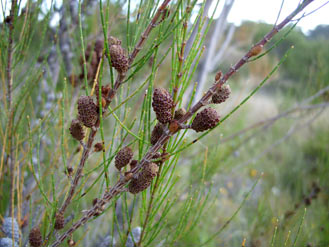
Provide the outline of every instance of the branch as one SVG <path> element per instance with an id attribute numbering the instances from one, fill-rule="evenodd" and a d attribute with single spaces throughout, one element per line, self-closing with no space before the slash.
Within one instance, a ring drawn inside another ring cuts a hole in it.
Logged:
<path id="1" fill-rule="evenodd" d="M 215 83 L 201 99 L 178 121 L 178 124 L 182 124 L 192 117 L 212 96 L 232 75 L 236 73 L 238 69 L 244 65 L 253 54 L 252 49 L 258 45 L 264 45 L 287 24 L 291 21 L 294 16 L 295 16 L 314 0 L 305 0 L 301 5 L 288 16 L 278 25 L 277 25 L 260 41 L 247 52 L 223 77 L 219 82 Z M 125 190 L 125 186 L 129 183 L 130 178 L 121 177 L 115 185 L 106 192 L 104 194 L 102 198 L 90 209 L 86 211 L 84 216 L 75 223 L 53 243 L 52 247 L 56 247 L 60 244 L 76 230 L 94 216 L 99 208 L 103 208 L 111 199 Z M 148 151 L 143 158 L 130 172 L 136 176 L 141 167 L 151 160 L 153 156 L 175 133 L 168 130 L 168 128 L 165 128 L 164 133 L 154 145 L 150 147 Z M 143 43 L 146 37 L 144 35 L 146 30 L 135 48 L 130 58 L 135 58 L 140 48 L 139 44 Z M 152 27 L 154 23 L 154 17 L 147 29 L 148 30 Z M 156 16 L 160 15 L 159 11 L 163 10 L 163 3 L 157 12 Z M 169 0 L 165 0 L 165 3 L 169 4 Z"/>
<path id="2" fill-rule="evenodd" d="M 96 129 L 92 129 L 88 137 L 88 141 L 86 146 L 84 147 L 81 159 L 74 177 L 72 185 L 71 185 L 69 193 L 65 201 L 59 211 L 60 213 L 64 213 L 66 209 L 71 202 L 80 179 L 82 177 L 82 173 L 85 163 L 89 156 L 95 136 L 98 130 L 98 129 L 94 128 Z M 148 26 L 142 35 L 139 41 L 135 47 L 133 51 L 129 57 L 129 64 L 133 64 L 132 63 L 141 49 L 141 48 L 151 31 L 155 26 L 157 21 L 161 15 L 163 11 L 167 6 L 171 0 L 165 0 L 159 8 Z M 126 76 L 126 74 L 119 73 L 116 79 L 115 84 L 113 88 L 110 92 L 108 97 L 106 100 L 106 104 L 104 107 L 106 110 L 111 103 L 118 90 L 122 84 Z M 97 124 L 96 122 L 96 126 L 98 126 L 99 120 Z M 55 245 L 58 241 L 52 246 L 58 246 Z M 66 236 L 63 240 L 67 237 Z"/>

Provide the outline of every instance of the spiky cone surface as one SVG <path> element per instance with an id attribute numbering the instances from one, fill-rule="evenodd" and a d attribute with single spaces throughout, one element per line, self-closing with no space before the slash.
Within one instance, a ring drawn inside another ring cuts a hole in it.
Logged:
<path id="1" fill-rule="evenodd" d="M 231 93 L 231 90 L 229 85 L 223 85 L 219 90 L 219 91 L 215 93 L 212 97 L 212 103 L 219 104 L 225 102 L 229 97 Z"/>
<path id="2" fill-rule="evenodd" d="M 149 162 L 144 165 L 142 170 L 139 176 L 145 179 L 149 179 L 152 180 L 157 174 L 159 169 L 158 165 L 152 162 Z"/>
<path id="3" fill-rule="evenodd" d="M 172 119 L 172 115 L 171 110 L 173 106 L 173 101 L 172 97 L 168 91 L 166 89 L 162 88 L 158 88 L 154 90 L 153 96 L 153 100 L 152 105 L 153 109 L 156 114 L 156 119 L 157 117 L 158 121 L 164 124 L 169 123 Z"/>
<path id="4" fill-rule="evenodd" d="M 156 144 L 156 143 L 159 139 L 163 133 L 163 127 L 161 123 L 157 123 L 153 130 L 152 131 L 151 135 L 151 139 L 150 141 L 152 145 Z"/>
<path id="5" fill-rule="evenodd" d="M 109 43 L 110 45 L 109 49 L 110 53 L 111 61 L 112 66 L 121 74 L 125 73 L 128 69 L 129 65 L 128 57 L 127 57 L 125 49 L 121 47 L 121 41 L 118 39 L 111 36 L 109 39 Z"/>
<path id="6" fill-rule="evenodd" d="M 63 214 L 59 213 L 57 213 L 55 217 L 55 223 L 54 228 L 57 230 L 63 229 L 65 225 L 65 219 Z"/>
<path id="7" fill-rule="evenodd" d="M 39 247 L 41 246 L 43 242 L 41 232 L 39 228 L 40 227 L 36 227 L 32 229 L 29 234 L 29 242 L 32 247 Z"/>
<path id="8" fill-rule="evenodd" d="M 83 127 L 80 122 L 79 120 L 75 119 L 73 119 L 71 123 L 70 129 L 69 129 L 72 136 L 74 138 L 79 141 L 83 140 L 85 136 L 85 133 Z"/>
<path id="9" fill-rule="evenodd" d="M 151 184 L 153 179 L 157 174 L 159 168 L 158 167 L 155 163 L 146 163 L 143 167 L 141 172 L 139 174 L 138 178 L 132 178 L 131 182 L 129 183 L 128 188 L 129 192 L 133 194 L 137 194 L 142 191 L 148 188 Z"/>
<path id="10" fill-rule="evenodd" d="M 78 101 L 78 107 L 79 119 L 85 126 L 90 128 L 94 126 L 95 126 L 96 123 L 98 118 L 98 109 L 94 102 L 93 101 L 92 97 L 88 96 L 81 96 Z"/>
<path id="11" fill-rule="evenodd" d="M 118 152 L 115 158 L 115 166 L 119 171 L 125 166 L 129 163 L 133 156 L 133 152 L 131 148 L 129 147 L 124 147 Z"/>
<path id="12" fill-rule="evenodd" d="M 206 108 L 197 114 L 192 123 L 191 128 L 197 132 L 201 132 L 215 127 L 219 121 L 221 119 L 220 118 L 217 112 L 213 109 L 209 107 L 207 108 Z"/>

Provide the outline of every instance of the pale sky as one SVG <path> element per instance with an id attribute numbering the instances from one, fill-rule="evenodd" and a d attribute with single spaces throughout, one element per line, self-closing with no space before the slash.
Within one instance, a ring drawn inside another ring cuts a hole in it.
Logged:
<path id="1" fill-rule="evenodd" d="M 243 21 L 247 20 L 256 21 L 261 21 L 266 23 L 273 24 L 277 17 L 282 1 L 283 0 L 235 0 L 234 4 L 230 13 L 228 17 L 228 21 L 234 23 L 238 25 Z M 329 25 L 329 3 L 323 7 L 312 14 L 306 17 L 298 24 L 302 29 L 305 33 L 306 32 L 311 29 L 314 29 L 317 25 L 321 24 L 325 24 Z M 299 0 L 285 0 L 284 2 L 279 21 L 282 20 L 298 6 Z M 303 13 L 308 13 L 329 1 L 327 0 L 313 0 L 315 1 L 306 7 Z"/>
<path id="2" fill-rule="evenodd" d="M 247 20 L 256 21 L 261 21 L 266 23 L 273 24 L 275 21 L 282 2 L 282 0 L 235 0 L 233 7 L 228 17 L 228 21 L 234 23 L 238 25 L 243 21 Z M 325 24 L 329 25 L 329 3 L 323 7 L 304 19 L 298 24 L 302 29 L 305 32 L 316 27 L 317 25 L 321 24 Z M 301 0 L 285 0 L 283 6 L 281 14 L 279 21 L 283 19 L 289 13 L 293 11 Z M 307 7 L 304 12 L 308 13 L 329 1 L 327 0 L 316 0 Z M 11 1 L 7 0 L 0 0 L 2 4 L 0 4 L 0 21 L 4 20 L 3 19 L 3 15 L 2 6 L 6 7 L 6 15 L 8 14 Z M 218 7 L 217 17 L 221 8 L 225 0 L 220 0 L 219 9 Z M 22 0 L 22 6 L 26 5 L 25 4 L 26 0 Z M 57 4 L 63 1 L 61 0 L 55 0 Z M 132 0 L 132 6 L 135 1 L 137 2 L 140 0 Z M 214 3 L 210 10 L 214 9 Z"/>

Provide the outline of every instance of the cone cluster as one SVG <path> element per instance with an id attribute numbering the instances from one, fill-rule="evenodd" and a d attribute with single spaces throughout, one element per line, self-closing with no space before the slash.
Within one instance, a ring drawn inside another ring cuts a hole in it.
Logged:
<path id="1" fill-rule="evenodd" d="M 206 108 L 197 114 L 192 123 L 191 128 L 197 132 L 201 132 L 215 127 L 219 121 L 221 119 L 220 118 L 217 112 L 213 109 L 209 107 L 207 108 Z"/>
<path id="2" fill-rule="evenodd" d="M 72 136 L 74 138 L 79 141 L 83 140 L 84 136 L 85 138 L 85 133 L 83 127 L 80 122 L 79 120 L 75 119 L 73 120 L 72 120 L 71 124 L 70 129 L 69 129 Z"/>
<path id="3" fill-rule="evenodd" d="M 39 247 L 41 246 L 43 242 L 41 232 L 39 228 L 38 227 L 34 227 L 36 228 L 33 228 L 29 234 L 29 242 L 32 247 Z"/>
<path id="4" fill-rule="evenodd" d="M 65 225 L 65 219 L 63 214 L 61 213 L 57 213 L 55 217 L 55 223 L 54 228 L 57 230 L 63 229 Z"/>
<path id="5" fill-rule="evenodd" d="M 121 74 L 123 74 L 127 72 L 129 65 L 128 57 L 126 56 L 126 52 L 124 48 L 122 48 L 120 40 L 116 38 L 111 36 L 109 39 L 109 45 L 110 45 L 109 49 L 110 53 L 111 61 L 112 66 Z"/>
<path id="6" fill-rule="evenodd" d="M 163 127 L 161 123 L 157 123 L 153 130 L 152 131 L 151 136 L 151 140 L 150 140 L 152 145 L 155 145 L 156 143 L 159 139 L 163 133 Z"/>
<path id="7" fill-rule="evenodd" d="M 94 102 L 91 96 L 81 96 L 78 101 L 78 107 L 79 119 L 85 126 L 90 128 L 94 126 L 95 126 L 96 123 L 98 119 L 98 108 Z"/>
<path id="8" fill-rule="evenodd" d="M 141 172 L 139 173 L 137 178 L 132 178 L 131 182 L 129 184 L 128 189 L 130 193 L 135 194 L 136 194 L 148 188 L 151 184 L 153 179 L 157 174 L 159 169 L 157 165 L 154 163 L 149 162 L 151 163 L 146 163 L 143 167 Z"/>
<path id="9" fill-rule="evenodd" d="M 119 171 L 129 163 L 133 156 L 133 152 L 131 148 L 129 147 L 124 147 L 118 152 L 115 158 L 115 166 Z"/>
<path id="10" fill-rule="evenodd" d="M 212 103 L 217 104 L 219 104 L 225 102 L 229 97 L 231 93 L 231 89 L 230 89 L 229 85 L 223 85 L 219 90 L 219 91 L 215 93 L 212 97 Z"/>
<path id="11" fill-rule="evenodd" d="M 172 115 L 171 110 L 173 106 L 173 100 L 169 92 L 165 89 L 161 88 L 158 88 L 154 90 L 153 96 L 153 100 L 152 105 L 153 109 L 156 114 L 156 117 L 160 123 L 166 124 L 172 120 Z"/>

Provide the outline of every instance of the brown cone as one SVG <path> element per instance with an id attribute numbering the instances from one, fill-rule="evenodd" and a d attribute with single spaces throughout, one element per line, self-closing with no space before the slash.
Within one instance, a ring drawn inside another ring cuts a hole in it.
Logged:
<path id="1" fill-rule="evenodd" d="M 40 227 L 36 227 L 34 228 L 33 228 L 29 234 L 29 242 L 32 247 L 39 247 L 41 246 L 43 242 L 41 232 L 39 228 Z"/>
<path id="2" fill-rule="evenodd" d="M 79 141 L 83 140 L 84 136 L 85 138 L 85 133 L 83 127 L 80 122 L 79 120 L 75 119 L 73 120 L 72 120 L 71 124 L 70 129 L 69 129 L 72 136 L 74 138 Z"/>
<path id="3" fill-rule="evenodd" d="M 118 152 L 115 158 L 115 166 L 119 171 L 125 166 L 129 163 L 133 156 L 133 152 L 130 147 L 124 147 Z"/>
<path id="4" fill-rule="evenodd" d="M 122 49 L 121 42 L 121 41 L 113 37 L 110 37 L 109 41 L 110 45 L 109 49 L 110 51 L 111 63 L 114 68 L 121 74 L 126 72 L 128 70 L 129 64 L 128 57 L 126 56 L 126 52 L 123 47 Z"/>
<path id="5" fill-rule="evenodd" d="M 93 101 L 92 97 L 88 96 L 81 96 L 78 101 L 78 108 L 79 118 L 82 123 L 87 127 L 91 128 L 91 127 L 95 126 L 96 123 L 98 118 L 98 109 L 94 102 Z"/>
<path id="6" fill-rule="evenodd" d="M 173 100 L 169 92 L 165 89 L 161 88 L 154 89 L 152 106 L 157 118 L 159 122 L 165 124 L 171 121 L 172 117 L 171 110 L 173 106 Z"/>
<path id="7" fill-rule="evenodd" d="M 136 194 L 146 189 L 150 186 L 153 179 L 157 174 L 159 169 L 157 165 L 154 163 L 146 163 L 143 167 L 142 171 L 139 174 L 138 178 L 132 178 L 132 179 L 128 187 L 129 192 L 133 194 Z"/>
<path id="8" fill-rule="evenodd" d="M 65 225 L 65 222 L 64 215 L 60 213 L 58 213 L 57 215 L 56 213 L 55 219 L 55 223 L 54 228 L 57 230 L 63 229 Z"/>
<path id="9" fill-rule="evenodd" d="M 217 112 L 213 109 L 209 107 L 210 108 L 206 108 L 199 113 L 197 114 L 192 123 L 191 128 L 197 132 L 201 132 L 215 127 L 219 121 L 221 119 L 220 118 Z"/>
<path id="10" fill-rule="evenodd" d="M 229 85 L 225 85 L 221 87 L 218 92 L 215 93 L 212 97 L 212 103 L 219 104 L 225 102 L 229 97 L 231 93 L 231 89 L 230 89 Z"/>
<path id="11" fill-rule="evenodd" d="M 157 123 L 157 124 L 152 131 L 151 136 L 151 140 L 150 140 L 152 145 L 156 144 L 156 143 L 159 139 L 163 133 L 163 127 L 161 123 Z"/>

